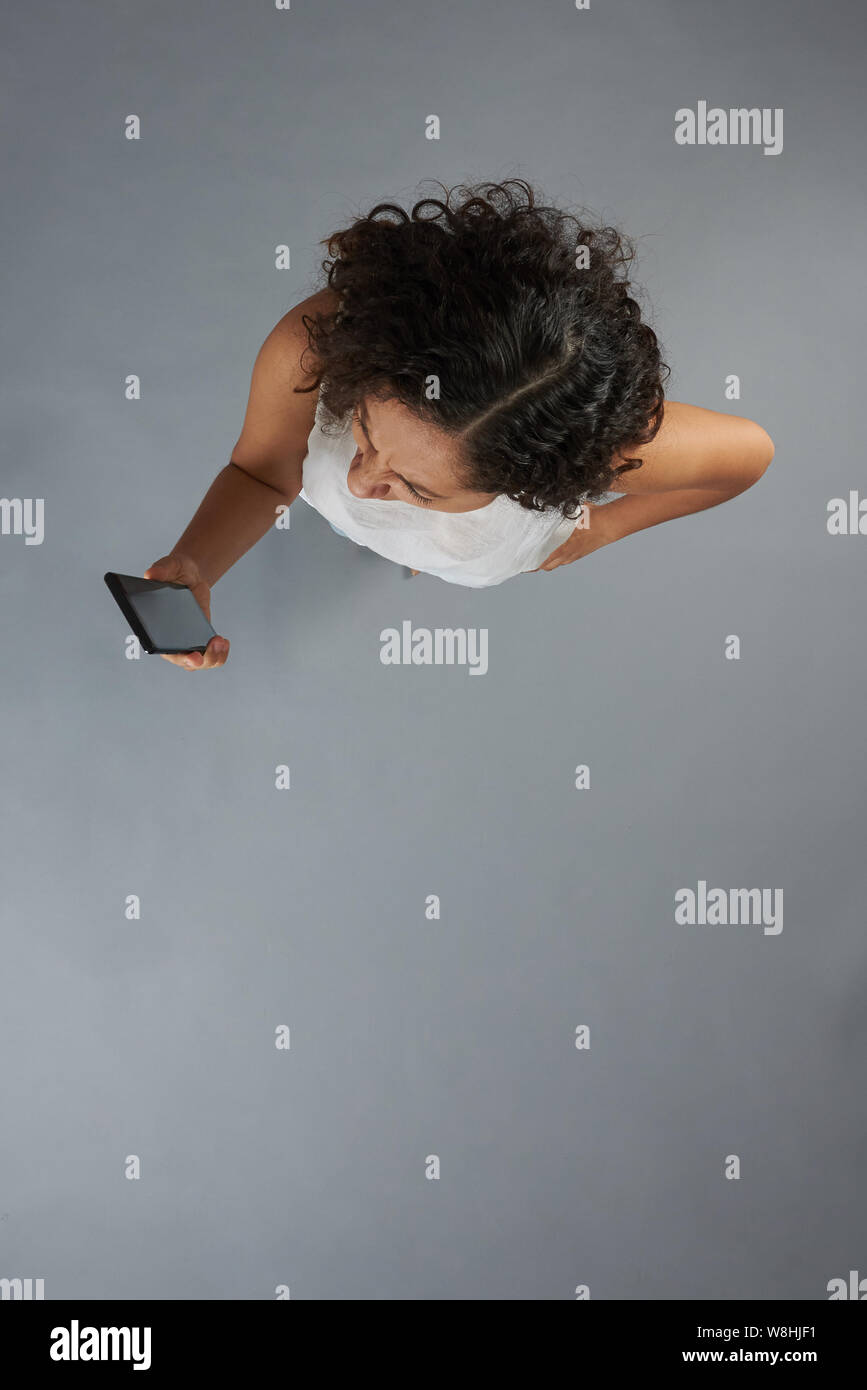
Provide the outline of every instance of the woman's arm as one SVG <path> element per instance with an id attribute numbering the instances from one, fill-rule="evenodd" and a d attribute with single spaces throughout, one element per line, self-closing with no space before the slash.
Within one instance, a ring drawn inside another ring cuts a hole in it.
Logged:
<path id="1" fill-rule="evenodd" d="M 539 567 L 549 571 L 635 532 L 678 517 L 713 507 L 738 495 L 758 481 L 774 457 L 774 444 L 767 432 L 754 421 L 677 402 L 665 402 L 662 424 L 652 443 L 623 449 L 617 461 L 639 456 L 644 460 L 641 467 L 621 474 L 612 490 L 624 494 L 608 504 L 587 507 L 589 525 L 582 526 Z"/>
<path id="2" fill-rule="evenodd" d="M 315 379 L 302 369 L 301 360 L 309 341 L 301 316 L 324 306 L 332 292 L 326 291 L 310 297 L 287 313 L 271 331 L 256 356 L 243 428 L 227 466 L 218 474 L 174 549 L 146 569 L 144 578 L 180 583 L 189 587 L 206 616 L 210 618 L 210 591 L 219 578 L 271 528 L 279 507 L 292 504 L 301 489 L 303 460 L 315 417 L 316 393 L 298 394 L 293 390 L 296 385 L 308 386 Z M 188 669 L 213 669 L 226 663 L 230 642 L 218 634 L 210 639 L 205 652 L 163 653 L 163 660 Z"/>
<path id="3" fill-rule="evenodd" d="M 301 316 L 322 307 L 330 292 L 322 292 L 295 306 L 277 323 L 260 348 L 253 367 L 248 403 L 241 433 L 232 451 L 230 463 L 217 475 L 190 522 L 170 553 L 192 558 L 205 582 L 211 587 L 249 549 L 266 534 L 275 521 L 278 506 L 292 504 L 301 489 L 302 466 L 315 415 L 316 394 L 295 394 L 294 386 L 310 384 L 312 377 L 301 369 L 301 356 L 308 342 Z"/>
<path id="4" fill-rule="evenodd" d="M 668 400 L 664 405 L 663 421 L 654 439 L 649 444 L 622 449 L 617 462 L 623 462 L 630 456 L 643 458 L 642 467 L 622 473 L 612 491 L 635 494 L 691 489 L 724 492 L 732 496 L 752 485 L 765 470 L 775 454 L 773 442 L 764 428 L 752 420 Z"/>
<path id="5" fill-rule="evenodd" d="M 215 478 L 187 527 L 170 552 L 169 556 L 182 555 L 194 561 L 201 577 L 210 588 L 248 550 L 261 539 L 275 522 L 277 506 L 290 504 L 300 487 L 284 494 L 233 464 L 228 464 Z"/>

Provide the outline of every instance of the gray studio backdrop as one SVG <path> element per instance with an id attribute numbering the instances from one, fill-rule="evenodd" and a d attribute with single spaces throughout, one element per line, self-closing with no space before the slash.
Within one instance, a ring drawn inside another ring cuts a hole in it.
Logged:
<path id="1" fill-rule="evenodd" d="M 637 0 L 360 3 L 46 3 L 5 13 L 1 92 L 3 140 L 2 496 L 45 501 L 41 544 L 10 523 L 1 537 L 3 670 L 0 1278 L 41 1279 L 48 1298 L 385 1299 L 826 1299 L 829 1280 L 866 1270 L 865 1157 L 864 577 L 867 535 L 828 533 L 829 502 L 863 492 L 863 12 L 857 3 Z M 192 676 L 157 658 L 128 659 L 125 623 L 102 584 L 105 569 L 139 573 L 174 543 L 239 435 L 255 351 L 280 315 L 315 287 L 320 238 L 381 198 L 414 199 L 421 180 L 497 178 L 519 173 L 560 204 L 583 204 L 637 236 L 647 307 L 673 369 L 670 397 L 759 419 L 776 441 L 776 460 L 756 487 L 724 506 L 643 532 L 569 567 L 476 592 L 405 572 L 338 537 L 303 502 L 215 587 L 214 625 L 234 643 L 226 669 Z M 699 104 L 785 111 L 784 149 L 677 144 L 674 112 Z M 413 626 L 488 629 L 489 669 L 381 664 L 380 631 Z M 675 894 L 700 887 L 783 894 L 783 927 L 678 922 Z M 129 375 L 141 378 L 141 400 L 124 398 Z"/>

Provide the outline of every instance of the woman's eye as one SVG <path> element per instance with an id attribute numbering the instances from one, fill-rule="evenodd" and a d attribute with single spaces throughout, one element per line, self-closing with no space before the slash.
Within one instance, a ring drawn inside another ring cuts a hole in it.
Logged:
<path id="1" fill-rule="evenodd" d="M 420 494 L 407 482 L 405 485 L 412 497 L 423 505 L 429 505 L 432 499 L 424 497 Z"/>

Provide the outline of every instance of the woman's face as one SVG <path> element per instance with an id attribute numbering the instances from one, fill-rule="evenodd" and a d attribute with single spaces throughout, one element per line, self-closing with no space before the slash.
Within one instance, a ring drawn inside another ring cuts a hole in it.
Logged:
<path id="1" fill-rule="evenodd" d="M 457 453 L 454 441 L 444 432 L 416 417 L 408 408 L 396 401 L 377 402 L 361 402 L 353 414 L 352 433 L 358 448 L 349 466 L 346 485 L 355 498 L 374 500 L 396 500 L 431 510 L 456 513 L 477 510 L 491 503 L 497 494 L 469 491 L 459 485 L 456 471 Z"/>

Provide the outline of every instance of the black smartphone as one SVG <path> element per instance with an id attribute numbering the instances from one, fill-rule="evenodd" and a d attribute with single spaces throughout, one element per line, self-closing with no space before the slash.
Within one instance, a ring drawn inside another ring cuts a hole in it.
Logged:
<path id="1" fill-rule="evenodd" d="M 210 639 L 216 634 L 188 586 L 172 582 L 151 580 L 128 575 L 109 572 L 104 575 L 106 584 L 144 650 L 150 654 L 176 654 L 192 651 L 204 652 Z"/>

